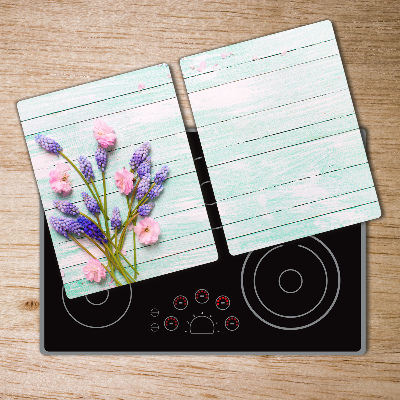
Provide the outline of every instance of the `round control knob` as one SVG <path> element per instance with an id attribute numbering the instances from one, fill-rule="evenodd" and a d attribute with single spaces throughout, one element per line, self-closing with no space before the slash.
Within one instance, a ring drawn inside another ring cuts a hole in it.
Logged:
<path id="1" fill-rule="evenodd" d="M 158 332 L 159 328 L 159 325 L 157 323 L 153 323 L 150 328 L 152 332 Z"/>
<path id="2" fill-rule="evenodd" d="M 166 318 L 164 322 L 164 326 L 168 331 L 172 331 L 176 330 L 179 324 L 179 323 L 177 318 L 173 316 L 170 316 Z"/>
<path id="3" fill-rule="evenodd" d="M 228 297 L 223 295 L 220 295 L 216 300 L 216 307 L 221 310 L 226 310 L 230 305 L 230 301 Z"/>
<path id="4" fill-rule="evenodd" d="M 207 290 L 203 289 L 198 289 L 195 294 L 195 298 L 198 303 L 202 304 L 206 303 L 209 299 L 209 294 Z"/>
<path id="5" fill-rule="evenodd" d="M 174 307 L 178 310 L 183 310 L 187 307 L 188 303 L 188 301 L 186 297 L 182 295 L 176 296 L 173 302 Z"/>
<path id="6" fill-rule="evenodd" d="M 234 316 L 229 316 L 225 321 L 225 327 L 230 331 L 235 331 L 239 326 L 239 322 L 238 318 Z"/>

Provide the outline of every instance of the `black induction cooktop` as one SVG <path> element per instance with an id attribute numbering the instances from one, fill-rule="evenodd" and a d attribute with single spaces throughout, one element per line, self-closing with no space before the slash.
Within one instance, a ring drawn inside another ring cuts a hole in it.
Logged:
<path id="1" fill-rule="evenodd" d="M 197 134 L 191 131 L 188 136 L 206 204 L 219 256 L 216 262 L 74 299 L 68 299 L 65 294 L 49 232 L 42 209 L 41 228 L 41 353 L 48 354 L 79 353 L 112 354 L 118 353 L 137 354 L 241 354 L 363 354 L 366 349 L 366 231 L 365 224 L 358 224 L 236 256 L 229 254 L 211 187 L 205 183 L 209 180 Z"/>

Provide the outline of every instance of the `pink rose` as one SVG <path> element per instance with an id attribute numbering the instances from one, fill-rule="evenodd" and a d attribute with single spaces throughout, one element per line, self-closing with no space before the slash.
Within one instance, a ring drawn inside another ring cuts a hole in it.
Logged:
<path id="1" fill-rule="evenodd" d="M 113 129 L 106 124 L 105 122 L 100 119 L 96 119 L 94 122 L 94 135 L 101 147 L 106 148 L 115 144 L 116 136 L 114 133 Z"/>
<path id="2" fill-rule="evenodd" d="M 138 222 L 136 226 L 134 226 L 134 231 L 138 238 L 139 242 L 147 245 L 155 243 L 158 239 L 161 232 L 159 225 L 157 221 L 150 217 L 147 217 L 142 220 Z"/>
<path id="3" fill-rule="evenodd" d="M 133 189 L 133 184 L 134 174 L 124 168 L 116 171 L 114 175 L 115 181 L 120 193 L 125 193 L 123 194 L 128 195 Z"/>
<path id="4" fill-rule="evenodd" d="M 106 278 L 106 271 L 98 259 L 92 259 L 83 267 L 83 271 L 86 277 L 89 281 L 93 281 L 100 282 L 102 278 L 103 279 Z"/>
<path id="5" fill-rule="evenodd" d="M 139 83 L 138 88 L 139 91 L 145 89 L 145 84 L 143 83 Z"/>
<path id="6" fill-rule="evenodd" d="M 50 172 L 49 177 L 49 181 L 52 189 L 57 193 L 61 193 L 64 197 L 70 194 L 72 190 L 68 171 L 70 170 L 70 166 L 60 161 L 56 165 L 55 169 Z"/>

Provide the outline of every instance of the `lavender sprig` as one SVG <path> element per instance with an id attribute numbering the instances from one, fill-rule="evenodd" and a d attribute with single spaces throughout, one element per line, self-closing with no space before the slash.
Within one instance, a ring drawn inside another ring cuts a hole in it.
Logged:
<path id="1" fill-rule="evenodd" d="M 57 154 L 59 154 L 63 150 L 62 148 L 57 142 L 50 138 L 44 135 L 40 134 L 38 134 L 35 138 L 35 142 L 39 145 L 45 150 L 52 153 Z"/>
<path id="2" fill-rule="evenodd" d="M 111 218 L 111 226 L 114 230 L 118 230 L 120 229 L 122 224 L 122 220 L 120 215 L 120 211 L 118 207 L 114 207 L 113 210 Z"/>
<path id="3" fill-rule="evenodd" d="M 92 178 L 94 179 L 94 175 L 91 163 L 90 162 L 86 157 L 81 155 L 81 156 L 78 157 L 79 166 L 82 173 L 85 178 L 89 183 Z"/>
<path id="4" fill-rule="evenodd" d="M 163 189 L 163 185 L 161 184 L 156 184 L 156 185 L 152 187 L 152 188 L 148 194 L 148 197 L 151 199 L 153 199 L 159 196 Z"/>
<path id="5" fill-rule="evenodd" d="M 100 146 L 96 149 L 95 154 L 95 158 L 99 171 L 100 169 L 103 173 L 104 172 L 106 167 L 107 161 L 107 153 L 105 149 L 103 147 Z"/>
<path id="6" fill-rule="evenodd" d="M 155 183 L 158 184 L 162 184 L 167 178 L 169 171 L 169 169 L 167 165 L 163 165 L 155 175 L 154 180 Z"/>
<path id="7" fill-rule="evenodd" d="M 79 235 L 83 234 L 83 230 L 80 223 L 71 218 L 65 217 L 59 217 L 51 216 L 49 219 L 51 224 L 57 232 L 67 238 L 69 238 L 67 233 L 73 233 Z"/>
<path id="8" fill-rule="evenodd" d="M 65 200 L 66 201 L 54 200 L 53 203 L 54 206 L 62 212 L 66 214 L 72 215 L 76 215 L 80 212 L 78 207 L 70 202 Z"/>
<path id="9" fill-rule="evenodd" d="M 97 202 L 93 197 L 89 196 L 86 192 L 82 192 L 81 194 L 88 211 L 94 214 L 100 213 L 100 208 Z"/>
<path id="10" fill-rule="evenodd" d="M 150 187 L 150 174 L 146 175 L 145 175 L 140 182 L 137 188 L 136 197 L 139 201 L 140 200 L 145 196 L 148 191 Z"/>
<path id="11" fill-rule="evenodd" d="M 131 159 L 130 162 L 131 169 L 133 170 L 137 169 L 140 165 L 146 158 L 150 149 L 150 143 L 148 142 L 144 142 L 141 146 L 137 148 L 133 154 Z"/>
<path id="12" fill-rule="evenodd" d="M 142 178 L 146 175 L 149 175 L 151 170 L 151 158 L 149 155 L 139 166 L 137 170 L 137 172 L 140 178 Z"/>
<path id="13" fill-rule="evenodd" d="M 151 210 L 154 208 L 155 204 L 153 203 L 147 203 L 149 204 L 144 204 L 138 207 L 138 212 L 140 216 L 144 217 L 150 214 Z"/>
<path id="14" fill-rule="evenodd" d="M 91 238 L 99 242 L 107 243 L 108 241 L 107 239 L 96 225 L 85 217 L 81 216 L 77 220 L 83 232 L 84 233 Z"/>

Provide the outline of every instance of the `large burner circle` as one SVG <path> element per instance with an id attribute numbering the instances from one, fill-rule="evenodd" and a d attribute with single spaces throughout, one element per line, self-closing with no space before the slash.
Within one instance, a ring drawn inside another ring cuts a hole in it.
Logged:
<path id="1" fill-rule="evenodd" d="M 109 327 L 120 321 L 126 314 L 130 306 L 132 299 L 132 289 L 130 284 L 119 287 L 117 291 L 113 290 L 112 291 L 106 290 L 74 299 L 68 299 L 64 292 L 64 288 L 62 288 L 62 299 L 65 309 L 71 318 L 79 324 L 85 327 L 97 329 Z"/>
<path id="2" fill-rule="evenodd" d="M 303 239 L 269 248 L 248 253 L 242 268 L 241 279 L 242 294 L 248 306 L 255 316 L 265 323 L 278 329 L 289 330 L 295 330 L 307 328 L 322 320 L 332 309 L 337 299 L 340 289 L 340 273 L 337 261 L 330 249 L 318 238 L 313 236 Z"/>

